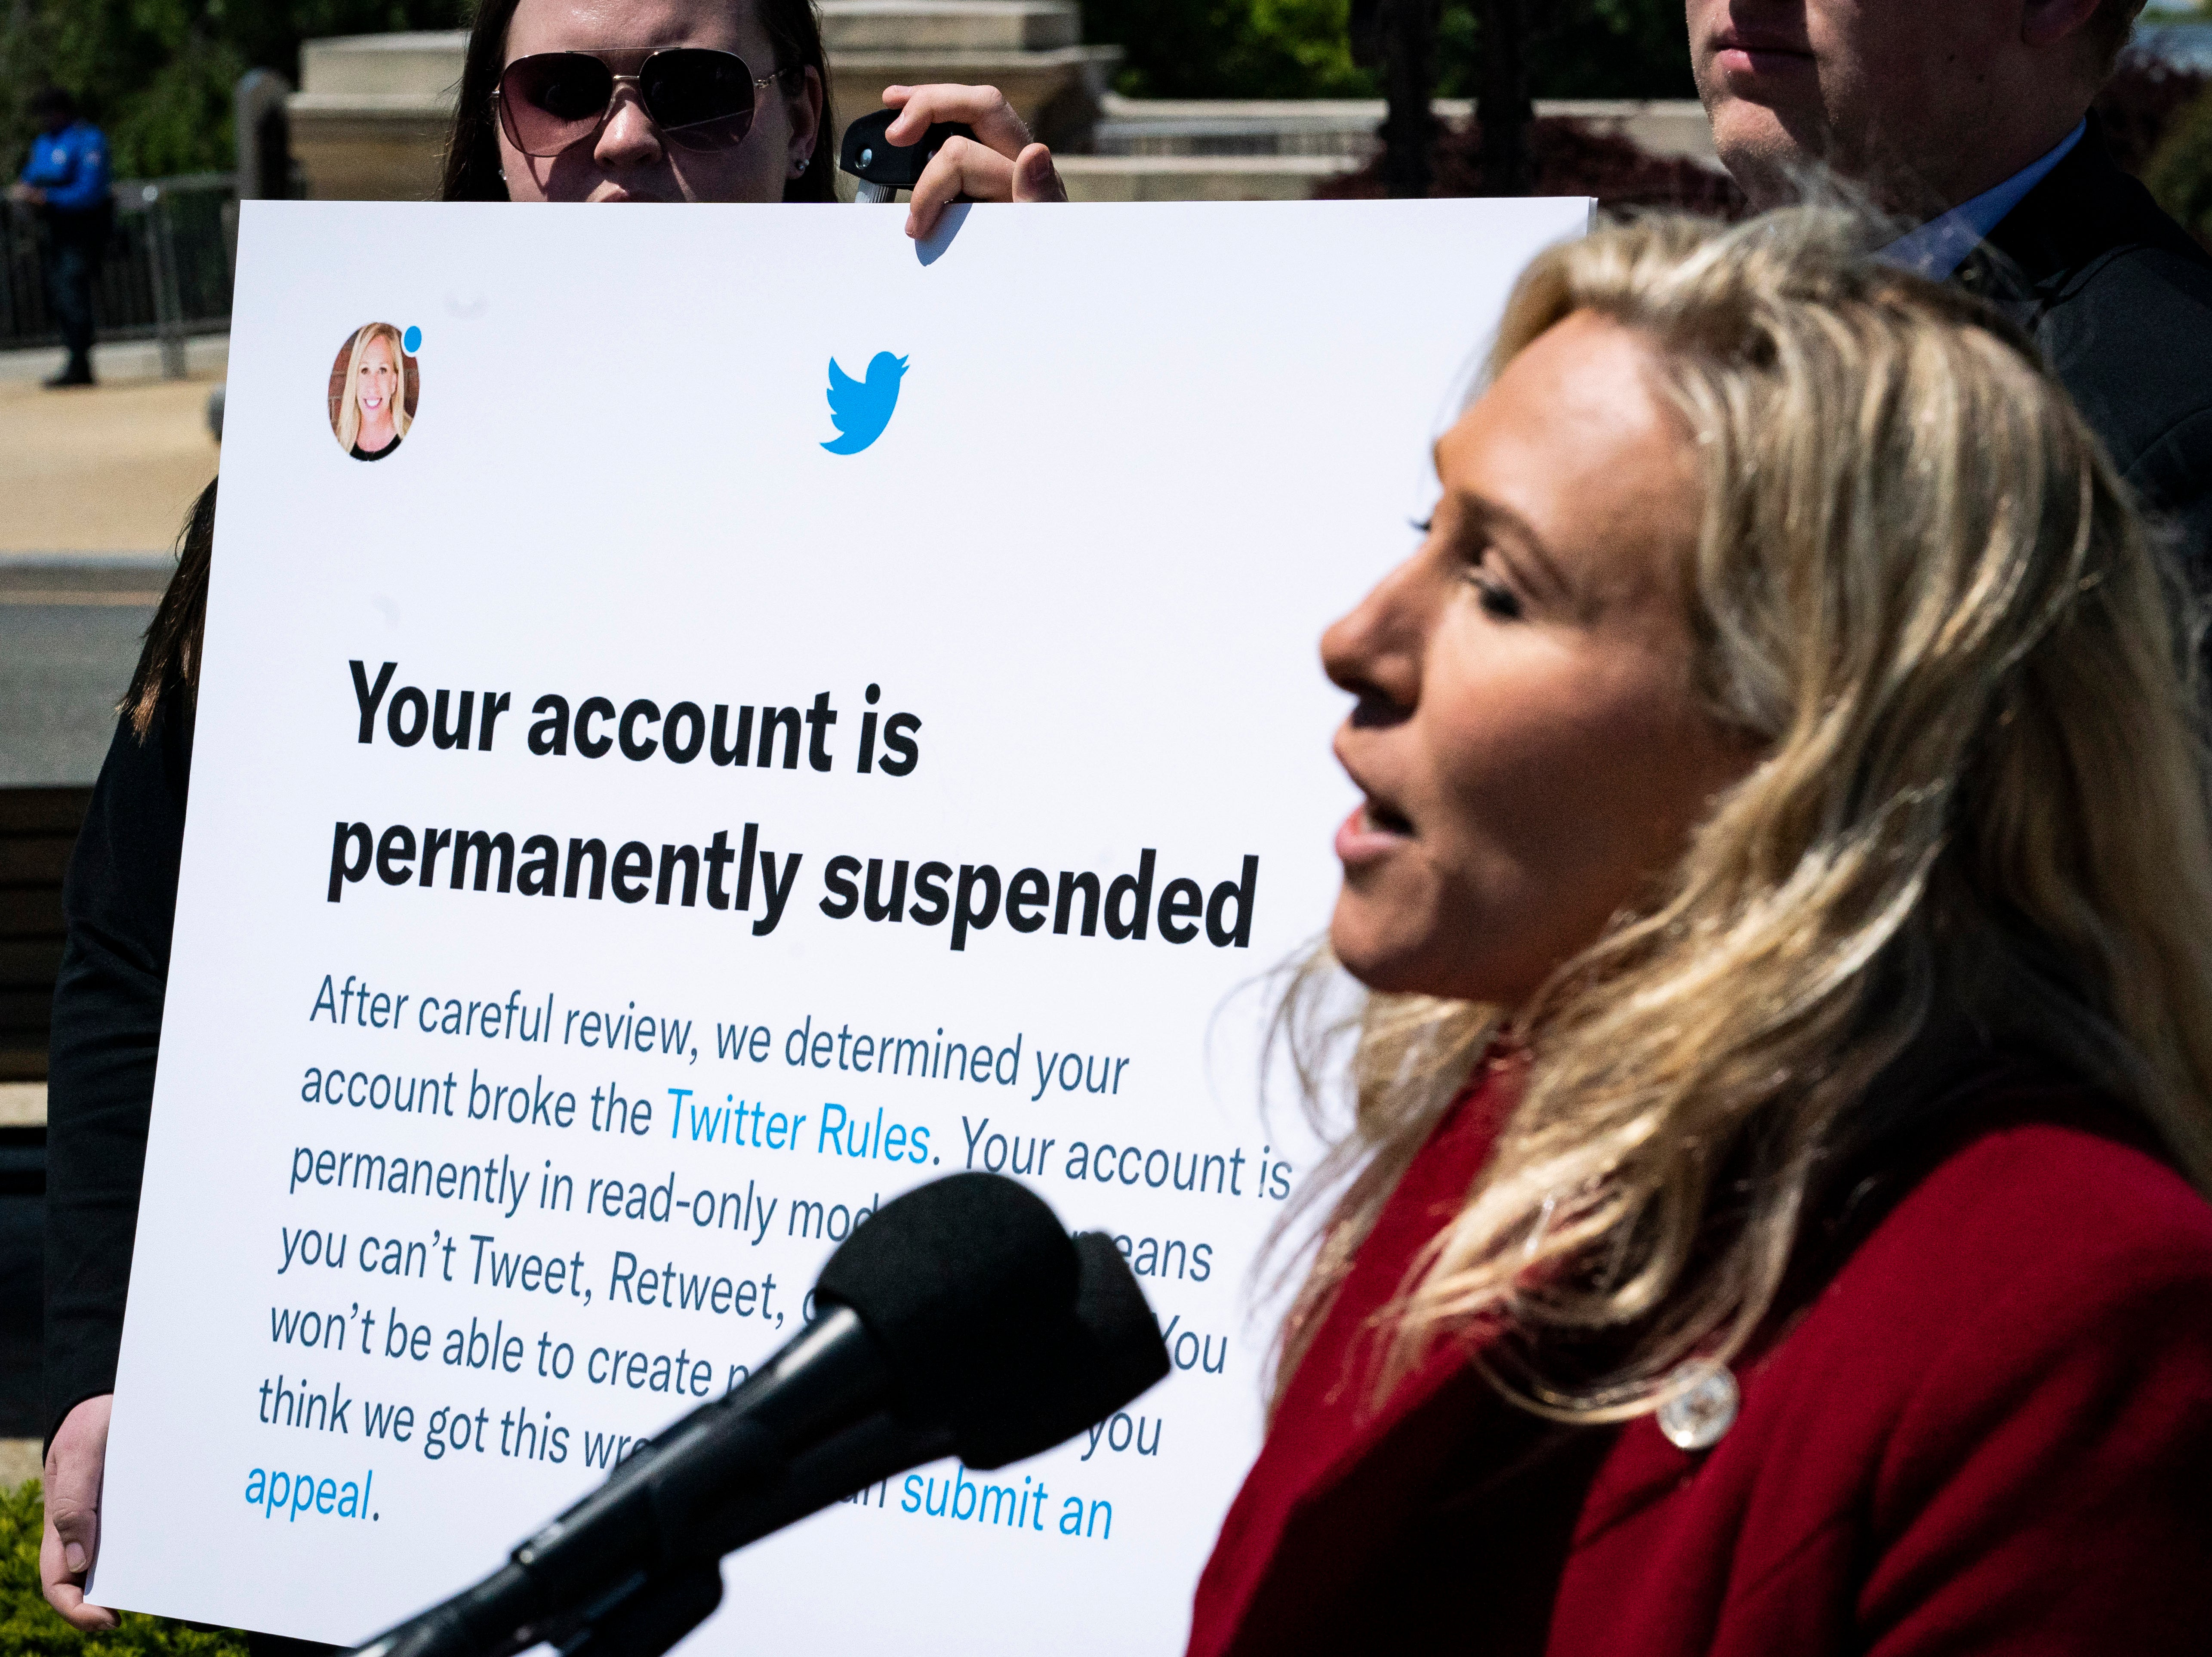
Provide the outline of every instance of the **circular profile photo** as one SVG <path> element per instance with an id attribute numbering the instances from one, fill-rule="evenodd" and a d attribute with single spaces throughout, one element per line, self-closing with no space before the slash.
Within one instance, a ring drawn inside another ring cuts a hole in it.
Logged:
<path id="1" fill-rule="evenodd" d="M 419 401 L 420 379 L 416 359 L 405 350 L 400 329 L 387 322 L 371 322 L 356 330 L 338 350 L 331 368 L 328 390 L 329 418 L 339 447 L 356 460 L 380 461 L 397 453 L 409 431 Z"/>

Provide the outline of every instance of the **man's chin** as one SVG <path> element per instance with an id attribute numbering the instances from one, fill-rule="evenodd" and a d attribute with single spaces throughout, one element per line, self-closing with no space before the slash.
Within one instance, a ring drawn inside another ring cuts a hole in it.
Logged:
<path id="1" fill-rule="evenodd" d="M 1725 95 L 1708 112 L 1717 158 L 1756 207 L 1764 209 L 1786 204 L 1796 197 L 1798 182 L 1818 161 L 1789 127 L 1778 108 Z"/>

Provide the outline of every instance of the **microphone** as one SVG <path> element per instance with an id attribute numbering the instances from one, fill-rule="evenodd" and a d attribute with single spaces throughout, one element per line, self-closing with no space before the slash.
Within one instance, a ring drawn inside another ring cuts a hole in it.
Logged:
<path id="1" fill-rule="evenodd" d="M 898 1471 L 951 1453 L 984 1471 L 1048 1449 L 1126 1404 L 1169 1373 L 1168 1352 L 1141 1291 L 1109 1236 L 1068 1237 L 1045 1202 L 1012 1179 L 961 1173 L 916 1188 L 886 1205 L 830 1257 L 814 1290 L 818 1316 L 732 1393 L 696 1409 L 629 1455 L 600 1486 L 523 1542 L 497 1572 L 362 1648 L 363 1657 L 497 1657 L 547 1640 L 569 1653 L 647 1657 L 679 1640 L 720 1601 L 720 1556 Z"/>

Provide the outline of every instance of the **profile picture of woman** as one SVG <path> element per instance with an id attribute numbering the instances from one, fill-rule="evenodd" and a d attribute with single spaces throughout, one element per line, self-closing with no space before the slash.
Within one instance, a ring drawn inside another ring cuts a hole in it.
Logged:
<path id="1" fill-rule="evenodd" d="M 374 462 L 395 453 L 411 426 L 419 396 L 419 371 L 416 359 L 404 351 L 400 330 L 387 322 L 371 322 L 356 331 L 337 354 L 329 386 L 329 416 L 339 446 L 355 460 Z"/>

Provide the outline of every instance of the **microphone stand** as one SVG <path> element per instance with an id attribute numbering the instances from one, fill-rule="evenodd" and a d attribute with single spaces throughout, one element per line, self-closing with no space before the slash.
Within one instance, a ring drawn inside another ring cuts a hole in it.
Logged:
<path id="1" fill-rule="evenodd" d="M 718 1609 L 724 1594 L 718 1561 L 708 1561 L 680 1571 L 632 1583 L 597 1607 L 577 1634 L 557 1648 L 562 1657 L 659 1657 Z"/>
<path id="2" fill-rule="evenodd" d="M 631 1453 L 599 1486 L 532 1534 L 489 1577 L 374 1639 L 357 1657 L 507 1657 L 544 1642 L 568 1657 L 659 1657 L 720 1605 L 721 1556 L 894 1474 L 957 1452 L 969 1465 L 991 1469 L 1052 1447 L 1165 1377 L 1170 1367 L 1157 1321 L 1112 1239 L 1093 1232 L 1069 1240 L 1041 1200 L 994 1176 L 961 1173 L 908 1192 L 833 1256 L 817 1286 L 830 1308 L 734 1392 L 696 1409 Z M 980 1252 L 987 1295 L 953 1293 Z M 872 1325 L 855 1306 L 876 1308 Z"/>
<path id="3" fill-rule="evenodd" d="M 658 1657 L 713 1612 L 721 1598 L 721 1556 L 895 1473 L 953 1452 L 950 1429 L 913 1428 L 880 1410 L 796 1454 L 787 1455 L 757 1418 L 715 1405 L 705 1406 L 630 1457 L 605 1483 L 517 1548 L 501 1570 L 362 1648 L 361 1657 L 504 1657 L 547 1642 L 566 1657 Z M 608 1573 L 609 1553 L 630 1555 L 630 1569 Z"/>
<path id="4" fill-rule="evenodd" d="M 584 1610 L 573 1631 L 555 1641 L 561 1657 L 659 1657 L 718 1609 L 724 1593 L 719 1565 L 723 1556 L 893 1474 L 952 1452 L 951 1434 L 918 1432 L 881 1413 L 784 1464 L 773 1487 L 736 1495 L 702 1518 L 697 1556 L 665 1570 L 636 1575 Z"/>

